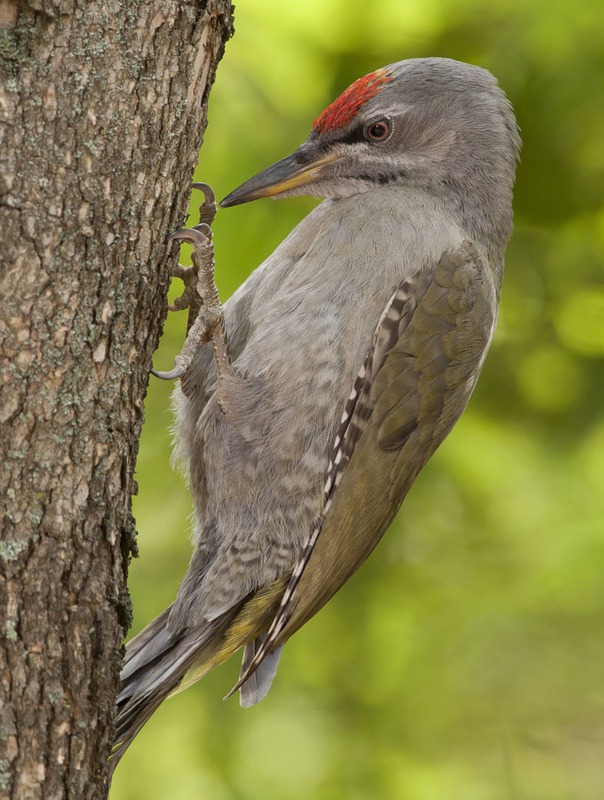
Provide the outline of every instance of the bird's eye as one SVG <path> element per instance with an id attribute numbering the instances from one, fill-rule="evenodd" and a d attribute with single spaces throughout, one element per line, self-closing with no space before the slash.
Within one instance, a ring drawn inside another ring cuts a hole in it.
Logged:
<path id="1" fill-rule="evenodd" d="M 385 141 L 391 135 L 392 129 L 391 121 L 387 119 L 382 119 L 368 125 L 365 130 L 365 134 L 367 139 L 375 141 Z"/>

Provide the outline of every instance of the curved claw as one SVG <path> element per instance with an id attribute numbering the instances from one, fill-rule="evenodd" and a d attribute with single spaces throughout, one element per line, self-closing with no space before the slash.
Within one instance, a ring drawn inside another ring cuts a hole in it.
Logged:
<path id="1" fill-rule="evenodd" d="M 176 367 L 172 370 L 167 372 L 157 371 L 151 368 L 151 374 L 152 374 L 159 379 L 167 381 L 172 380 L 176 380 L 181 378 L 185 375 L 185 370 L 181 367 Z"/>
<path id="2" fill-rule="evenodd" d="M 207 243 L 208 239 L 201 230 L 197 227 L 181 229 L 170 234 L 168 238 L 168 243 L 175 241 L 183 241 L 193 245 L 198 244 L 202 245 Z"/>
<path id="3" fill-rule="evenodd" d="M 204 200 L 199 209 L 199 216 L 200 222 L 211 224 L 215 217 L 217 209 L 215 193 L 208 184 L 200 182 L 196 182 L 192 184 L 192 188 L 202 191 L 204 196 Z"/>
<path id="4" fill-rule="evenodd" d="M 212 235 L 212 231 L 210 226 L 206 223 L 203 222 L 193 226 L 193 230 L 199 231 L 201 233 L 209 239 L 210 239 Z"/>
<path id="5" fill-rule="evenodd" d="M 202 191 L 204 195 L 205 201 L 208 205 L 215 204 L 216 200 L 215 194 L 211 187 L 207 184 L 202 182 L 195 182 L 192 184 L 192 188 Z"/>

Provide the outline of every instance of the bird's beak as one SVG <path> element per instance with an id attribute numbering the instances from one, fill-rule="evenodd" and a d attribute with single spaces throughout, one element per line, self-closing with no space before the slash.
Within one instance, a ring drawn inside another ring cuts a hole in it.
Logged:
<path id="1" fill-rule="evenodd" d="M 276 196 L 292 189 L 313 183 L 322 177 L 322 172 L 327 165 L 339 160 L 341 155 L 332 154 L 328 155 L 322 154 L 317 155 L 316 150 L 306 143 L 292 154 L 267 168 L 245 182 L 225 197 L 220 203 L 221 207 L 229 207 L 262 198 Z"/>

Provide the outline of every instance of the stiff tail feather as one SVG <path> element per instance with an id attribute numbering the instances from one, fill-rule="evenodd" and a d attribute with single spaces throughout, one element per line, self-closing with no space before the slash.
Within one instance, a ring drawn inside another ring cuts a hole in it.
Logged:
<path id="1" fill-rule="evenodd" d="M 117 703 L 116 737 L 110 764 L 111 774 L 135 737 L 162 702 L 168 697 L 186 688 L 233 655 L 241 646 L 248 645 L 252 647 L 247 654 L 255 652 L 253 642 L 266 631 L 275 612 L 287 581 L 285 577 L 251 595 L 215 619 L 204 621 L 199 627 L 177 631 L 171 630 L 168 623 L 171 607 L 167 608 L 128 644 Z M 267 664 L 267 668 L 242 696 L 242 705 L 251 705 L 264 697 L 271 685 L 277 666 L 280 653 L 276 651 Z"/>
<path id="2" fill-rule="evenodd" d="M 282 645 L 273 651 L 268 653 L 263 660 L 240 687 L 240 705 L 246 709 L 263 700 L 270 689 L 277 670 L 283 646 Z M 256 638 L 245 646 L 240 673 L 240 679 L 248 672 L 266 636 L 266 633 Z"/>
<path id="3" fill-rule="evenodd" d="M 111 758 L 111 773 L 115 768 L 126 750 L 143 726 L 163 701 L 169 696 L 179 690 L 188 673 L 197 666 L 208 665 L 203 674 L 213 667 L 216 654 L 220 649 L 223 636 L 235 613 L 226 614 L 215 620 L 207 622 L 193 631 L 171 632 L 167 625 L 169 608 L 141 632 L 129 645 L 123 670 L 117 704 L 118 708 L 115 745 Z M 195 679 L 202 676 L 202 669 Z"/>

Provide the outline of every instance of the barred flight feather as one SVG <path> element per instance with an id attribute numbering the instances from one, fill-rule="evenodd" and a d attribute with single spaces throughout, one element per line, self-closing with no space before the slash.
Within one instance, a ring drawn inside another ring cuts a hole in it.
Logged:
<path id="1" fill-rule="evenodd" d="M 295 566 L 272 622 L 262 643 L 227 697 L 237 691 L 253 673 L 271 649 L 291 616 L 291 603 L 323 526 L 323 522 L 329 510 L 335 493 L 360 437 L 365 429 L 373 410 L 370 395 L 374 378 L 382 367 L 387 356 L 399 338 L 401 322 L 406 311 L 412 314 L 415 307 L 415 283 L 412 278 L 400 284 L 385 307 L 378 322 L 368 354 L 355 380 L 343 413 L 338 431 L 334 439 L 328 465 L 328 474 L 324 489 L 324 504 L 323 511 L 303 549 L 301 556 Z"/>

